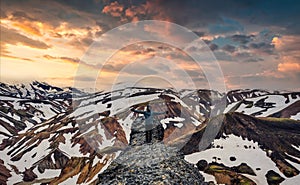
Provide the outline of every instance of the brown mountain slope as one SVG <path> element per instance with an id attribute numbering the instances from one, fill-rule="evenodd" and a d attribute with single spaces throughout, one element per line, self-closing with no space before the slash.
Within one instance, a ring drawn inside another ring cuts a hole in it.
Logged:
<path id="1" fill-rule="evenodd" d="M 270 117 L 285 118 L 289 118 L 294 115 L 295 115 L 300 112 L 300 101 L 296 101 L 296 102 L 290 105 L 282 110 L 275 113 L 269 116 Z"/>
<path id="2" fill-rule="evenodd" d="M 272 159 L 280 171 L 287 177 L 291 177 L 299 174 L 299 170 L 290 164 L 287 160 L 300 164 L 299 157 L 300 159 L 300 151 L 295 148 L 300 146 L 300 121 L 282 118 L 257 118 L 239 113 L 230 113 L 218 116 L 212 119 L 203 125 L 195 132 L 194 132 L 189 141 L 182 149 L 182 153 L 189 154 L 199 151 L 199 143 L 201 151 L 201 145 L 200 140 L 203 144 L 203 141 L 211 142 L 207 136 L 203 137 L 206 129 L 217 128 L 213 125 L 219 125 L 220 129 L 216 138 L 224 137 L 231 134 L 257 142 L 262 150 L 266 151 L 267 155 Z"/>

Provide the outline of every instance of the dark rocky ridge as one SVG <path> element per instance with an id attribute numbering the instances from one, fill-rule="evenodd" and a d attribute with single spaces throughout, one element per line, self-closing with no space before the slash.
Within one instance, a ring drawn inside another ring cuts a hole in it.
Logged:
<path id="1" fill-rule="evenodd" d="M 204 179 L 195 166 L 185 161 L 184 156 L 178 153 L 178 148 L 167 146 L 163 143 L 163 137 L 164 131 L 161 124 L 157 121 L 154 121 L 154 127 L 152 130 L 152 139 L 151 143 L 146 143 L 145 130 L 143 120 L 139 117 L 133 124 L 131 129 L 130 142 L 129 146 L 120 154 L 103 173 L 99 174 L 98 185 L 117 184 L 190 184 L 196 185 L 200 184 L 204 184 Z"/>

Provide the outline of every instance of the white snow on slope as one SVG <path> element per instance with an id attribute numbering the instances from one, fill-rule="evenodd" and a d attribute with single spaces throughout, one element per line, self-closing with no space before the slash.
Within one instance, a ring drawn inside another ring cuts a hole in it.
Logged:
<path id="1" fill-rule="evenodd" d="M 266 180 L 265 175 L 269 170 L 273 170 L 287 179 L 284 182 L 288 184 L 296 179 L 300 181 L 300 176 L 296 176 L 292 178 L 287 178 L 282 174 L 271 159 L 266 156 L 266 152 L 260 149 L 257 142 L 249 141 L 233 135 L 229 135 L 227 139 L 219 139 L 214 141 L 214 146 L 220 146 L 217 148 L 212 148 L 204 151 L 191 154 L 185 156 L 185 160 L 191 163 L 196 164 L 198 161 L 203 159 L 210 163 L 214 161 L 213 156 L 221 159 L 216 161 L 219 163 L 222 163 L 228 167 L 237 166 L 241 164 L 241 163 L 245 163 L 251 167 L 258 176 L 252 176 L 250 175 L 246 176 L 255 181 L 260 185 L 268 185 Z M 236 161 L 231 161 L 229 157 L 236 157 Z M 244 146 L 247 146 L 247 150 Z M 260 167 L 260 170 L 256 169 Z M 220 148 L 222 145 L 223 149 Z"/>
<path id="2" fill-rule="evenodd" d="M 156 94 L 152 94 L 148 95 L 138 96 L 130 97 L 126 98 L 118 99 L 112 102 L 112 106 L 111 111 L 113 116 L 114 115 L 127 110 L 130 107 L 134 105 L 146 102 L 149 102 L 160 98 L 158 96 L 161 94 L 157 93 Z"/>
<path id="3" fill-rule="evenodd" d="M 300 120 L 300 112 L 298 113 L 297 114 L 290 117 L 292 119 L 296 120 Z"/>
<path id="4" fill-rule="evenodd" d="M 224 113 L 229 113 L 227 112 L 231 111 L 234 107 L 235 106 L 240 102 L 235 102 L 228 104 L 224 110 Z"/>
<path id="5" fill-rule="evenodd" d="M 73 135 L 74 134 L 69 133 L 68 134 L 64 134 L 64 136 L 66 140 L 65 144 L 61 143 L 59 145 L 59 149 L 69 156 L 70 158 L 70 156 L 77 157 L 88 157 L 88 154 L 84 155 L 80 152 L 80 144 L 76 144 L 76 145 L 72 147 L 71 139 Z"/>
<path id="6" fill-rule="evenodd" d="M 183 91 L 182 89 L 179 93 L 180 95 L 180 99 L 181 98 L 188 96 L 194 92 L 196 90 L 185 89 Z"/>
<path id="7" fill-rule="evenodd" d="M 131 127 L 134 120 L 132 119 L 134 118 L 133 115 L 135 113 L 130 113 L 129 116 L 128 116 L 124 119 L 119 119 L 118 121 L 122 127 L 125 133 L 126 137 L 126 138 L 129 144 L 130 139 Z"/>
<path id="8" fill-rule="evenodd" d="M 130 107 L 137 104 L 158 99 L 159 94 L 154 94 L 148 95 L 129 97 L 128 98 L 124 97 L 120 98 L 103 104 L 102 101 L 101 101 L 96 104 L 94 102 L 102 98 L 94 98 L 86 100 L 83 101 L 70 116 L 72 117 L 81 118 L 86 118 L 95 114 L 103 112 L 109 110 L 111 111 L 111 115 L 114 115 L 127 110 Z M 111 103 L 111 108 L 107 108 L 107 104 Z"/>
<path id="9" fill-rule="evenodd" d="M 180 122 L 182 122 L 186 119 L 179 117 L 175 117 L 173 118 L 167 118 L 160 120 L 160 122 L 163 126 L 165 130 L 167 127 L 166 123 L 167 124 L 168 124 L 173 121 L 173 122 L 177 122 L 179 123 L 173 125 L 179 128 L 180 128 L 184 125 Z"/>
<path id="10" fill-rule="evenodd" d="M 203 181 L 208 182 L 212 181 L 214 184 L 217 184 L 217 181 L 216 181 L 214 176 L 203 172 L 201 171 L 199 171 L 202 176 L 203 176 L 205 180 Z"/>
<path id="11" fill-rule="evenodd" d="M 253 106 L 249 106 L 243 103 L 241 104 L 235 112 L 240 112 L 249 115 L 256 113 L 260 111 L 263 111 L 262 114 L 256 116 L 262 117 L 266 117 L 279 111 L 299 100 L 300 100 L 300 98 L 298 95 L 296 99 L 292 99 L 291 95 L 288 95 L 290 101 L 288 103 L 284 103 L 286 102 L 286 98 L 282 95 L 265 95 L 258 97 L 245 99 L 246 101 L 250 101 L 253 102 Z M 274 103 L 274 107 L 264 108 L 257 106 L 254 105 L 256 102 L 265 98 L 267 99 L 263 102 L 270 103 Z M 226 109 L 228 111 L 230 110 L 228 106 Z M 232 109 L 232 107 L 235 105 L 230 105 Z M 268 109 L 265 111 L 263 110 Z"/>

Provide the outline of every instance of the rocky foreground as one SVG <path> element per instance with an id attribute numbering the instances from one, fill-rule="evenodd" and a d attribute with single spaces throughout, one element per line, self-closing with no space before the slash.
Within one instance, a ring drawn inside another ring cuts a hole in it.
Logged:
<path id="1" fill-rule="evenodd" d="M 177 148 L 166 146 L 163 142 L 163 127 L 158 123 L 152 131 L 152 139 L 151 143 L 146 143 L 145 136 L 145 130 L 143 127 L 143 120 L 137 119 L 133 124 L 129 146 L 123 151 L 117 159 L 113 161 L 111 165 L 101 174 L 99 174 L 98 185 L 111 184 L 182 184 L 192 184 L 196 185 L 200 184 L 204 184 L 204 179 L 197 168 L 192 164 L 189 163 L 184 160 L 184 156 L 179 153 Z"/>

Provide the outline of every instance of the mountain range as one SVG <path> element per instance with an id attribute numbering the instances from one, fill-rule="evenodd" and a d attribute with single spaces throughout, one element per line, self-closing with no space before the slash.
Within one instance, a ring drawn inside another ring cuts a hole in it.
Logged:
<path id="1" fill-rule="evenodd" d="M 149 103 L 154 111 L 167 113 L 156 117 L 156 121 L 164 127 L 163 145 L 174 149 L 181 156 L 183 166 L 192 166 L 196 167 L 206 183 L 215 184 L 297 184 L 300 180 L 300 92 L 272 91 L 253 89 L 234 90 L 224 93 L 203 89 L 191 90 L 187 89 L 181 90 L 138 87 L 91 93 L 84 92 L 75 88 L 60 88 L 41 82 L 36 81 L 29 84 L 13 85 L 0 83 L 0 184 L 97 184 L 99 180 L 98 175 L 106 172 L 130 146 L 133 126 L 136 120 L 142 119 L 142 116 L 131 111 L 132 107 L 143 111 Z"/>

